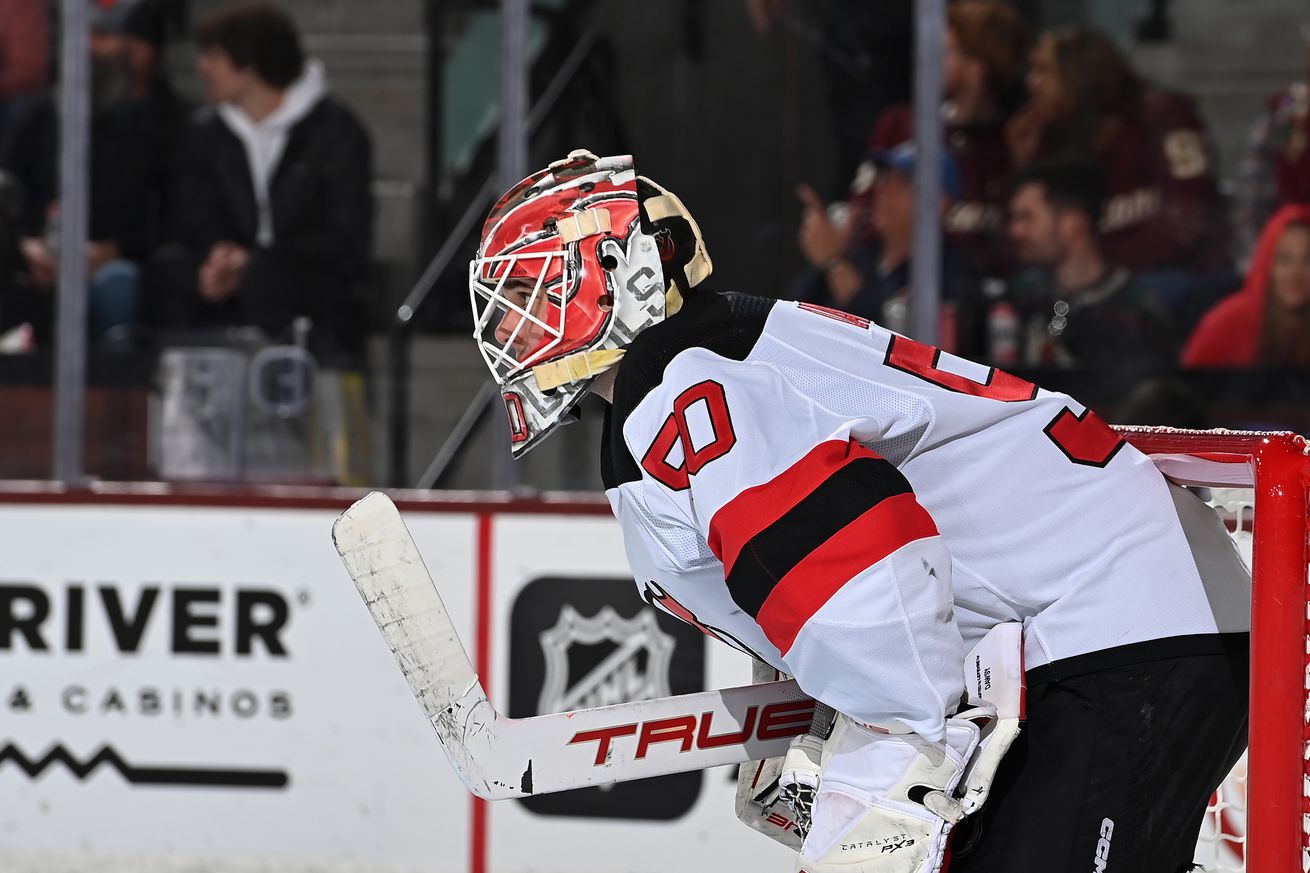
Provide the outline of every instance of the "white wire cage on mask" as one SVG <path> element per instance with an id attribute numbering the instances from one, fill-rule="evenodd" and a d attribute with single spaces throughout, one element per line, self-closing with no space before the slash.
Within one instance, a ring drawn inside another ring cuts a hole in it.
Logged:
<path id="1" fill-rule="evenodd" d="M 509 254 L 474 258 L 470 263 L 469 288 L 474 320 L 473 336 L 484 359 L 494 378 L 502 385 L 531 367 L 548 359 L 564 339 L 567 302 L 576 284 L 576 269 L 565 249 L 551 251 Z M 535 269 L 535 280 L 513 275 L 517 264 L 540 260 L 540 267 Z M 547 283 L 547 277 L 556 258 L 561 266 L 558 280 Z M 502 326 L 513 316 L 514 322 L 502 336 Z M 531 291 L 522 296 L 528 282 L 532 283 Z M 557 323 L 548 323 L 552 309 Z"/>

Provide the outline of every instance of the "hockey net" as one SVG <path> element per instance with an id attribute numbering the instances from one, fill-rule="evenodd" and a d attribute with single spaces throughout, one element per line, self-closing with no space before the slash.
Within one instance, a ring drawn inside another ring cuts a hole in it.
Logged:
<path id="1" fill-rule="evenodd" d="M 1196 860 L 1208 871 L 1272 873 L 1310 872 L 1310 585 L 1306 576 L 1310 555 L 1310 515 L 1307 511 L 1310 460 L 1305 439 L 1291 434 L 1130 428 L 1122 429 L 1132 444 L 1153 458 L 1165 473 L 1182 484 L 1208 488 L 1212 505 L 1220 512 L 1253 573 L 1250 747 L 1211 800 L 1200 828 Z"/>

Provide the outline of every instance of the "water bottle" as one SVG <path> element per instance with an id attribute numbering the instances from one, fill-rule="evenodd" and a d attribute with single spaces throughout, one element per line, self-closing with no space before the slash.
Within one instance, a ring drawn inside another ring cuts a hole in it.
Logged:
<path id="1" fill-rule="evenodd" d="M 907 300 L 908 294 L 904 293 L 899 293 L 885 300 L 881 308 L 881 316 L 878 321 L 880 325 L 896 333 L 904 335 L 908 329 L 908 304 Z"/>
<path id="2" fill-rule="evenodd" d="M 58 201 L 54 201 L 48 206 L 45 234 L 45 244 L 51 255 L 57 259 L 60 248 L 60 210 Z"/>
<path id="3" fill-rule="evenodd" d="M 989 310 L 987 327 L 989 351 L 992 364 L 1002 367 L 1013 366 L 1019 362 L 1020 320 L 1016 309 L 1008 301 L 1000 300 L 992 304 Z"/>

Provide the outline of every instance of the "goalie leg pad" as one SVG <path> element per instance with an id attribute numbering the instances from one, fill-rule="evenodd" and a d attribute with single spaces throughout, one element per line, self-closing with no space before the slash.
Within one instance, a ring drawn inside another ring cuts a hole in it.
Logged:
<path id="1" fill-rule="evenodd" d="M 940 870 L 951 827 L 964 815 L 963 806 L 953 797 L 980 738 L 980 727 L 966 719 L 950 719 L 945 743 L 933 743 L 913 733 L 889 735 L 841 717 L 831 741 L 833 753 L 824 770 L 813 812 L 813 822 L 795 869 L 809 873 L 933 873 Z"/>

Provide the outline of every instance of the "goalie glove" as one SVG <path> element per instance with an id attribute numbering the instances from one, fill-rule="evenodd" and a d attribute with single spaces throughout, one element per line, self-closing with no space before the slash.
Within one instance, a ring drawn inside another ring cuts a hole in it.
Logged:
<path id="1" fill-rule="evenodd" d="M 797 833 L 804 839 L 810 828 L 813 805 L 817 794 L 822 768 L 823 739 L 807 733 L 792 740 L 789 750 L 784 758 L 778 784 L 778 800 L 791 811 Z"/>
<path id="2" fill-rule="evenodd" d="M 998 765 L 1019 732 L 1023 715 L 1024 677 L 1021 623 L 1007 623 L 992 628 L 971 652 L 964 665 L 969 703 L 976 708 L 959 714 L 956 718 L 976 722 L 981 735 L 953 794 L 964 814 L 974 814 L 988 797 Z M 793 741 L 793 748 L 785 758 L 773 758 L 740 768 L 737 795 L 737 815 L 744 823 L 797 851 L 815 813 L 813 803 L 805 804 L 815 780 L 813 740 L 803 737 Z M 758 661 L 753 678 L 757 682 L 777 680 L 782 674 Z M 819 766 L 825 768 L 840 737 L 836 733 L 817 754 Z M 785 781 L 795 786 L 783 805 L 781 786 Z M 943 810 L 953 815 L 953 806 L 945 803 Z M 899 869 L 873 865 L 872 870 Z M 827 774 L 819 773 L 817 778 L 820 784 Z M 837 867 L 845 871 L 859 868 Z"/>
<path id="3" fill-rule="evenodd" d="M 965 815 L 965 808 L 956 796 L 967 765 L 982 738 L 979 723 L 994 719 L 994 710 L 983 706 L 948 719 L 944 742 L 932 742 L 915 733 L 891 733 L 840 717 L 830 743 L 832 748 L 815 801 L 811 828 L 803 843 L 796 870 L 805 873 L 936 873 L 940 871 L 951 828 Z"/>
<path id="4" fill-rule="evenodd" d="M 817 699 L 810 729 L 807 734 L 794 738 L 783 761 L 778 781 L 778 799 L 791 811 L 797 832 L 803 840 L 809 830 L 813 807 L 825 761 L 824 754 L 826 743 L 834 727 L 837 712 Z"/>
<path id="5" fill-rule="evenodd" d="M 986 705 L 995 707 L 996 715 L 983 729 L 977 752 L 969 762 L 962 781 L 963 787 L 960 797 L 966 813 L 971 815 L 979 810 L 988 797 L 995 774 L 1003 758 L 1019 734 L 1024 714 L 1025 685 L 1023 655 L 1022 624 L 1006 623 L 994 627 L 971 652 L 965 666 L 969 701 L 986 701 Z"/>

